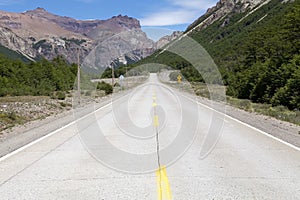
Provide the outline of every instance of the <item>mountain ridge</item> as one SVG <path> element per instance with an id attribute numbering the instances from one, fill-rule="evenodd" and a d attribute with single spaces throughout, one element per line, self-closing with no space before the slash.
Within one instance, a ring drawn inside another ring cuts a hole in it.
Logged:
<path id="1" fill-rule="evenodd" d="M 156 50 L 156 46 L 154 42 L 148 38 L 146 34 L 141 29 L 140 21 L 131 17 L 119 15 L 105 20 L 79 20 L 64 16 L 53 14 L 42 8 L 37 8 L 21 13 L 17 13 L 0 11 L 0 44 L 7 48 L 20 53 L 29 59 L 33 60 L 39 57 L 44 57 L 49 60 L 54 58 L 59 55 L 63 55 L 70 63 L 77 63 L 77 53 L 73 53 L 79 51 L 80 62 L 84 62 L 90 53 L 98 49 L 104 41 L 111 40 L 118 40 L 110 43 L 115 43 L 119 41 L 123 46 L 119 48 L 115 46 L 112 49 L 112 57 L 102 56 L 97 52 L 101 58 L 101 62 L 106 64 L 103 66 L 97 65 L 98 63 L 92 63 L 94 68 L 101 69 L 110 66 L 106 63 L 110 63 L 115 59 L 120 57 L 120 53 L 125 54 L 127 53 L 132 56 L 132 60 L 138 60 L 151 54 Z M 104 52 L 110 51 L 106 46 Z M 129 38 L 125 35 L 131 35 L 132 38 Z M 134 42 L 138 40 L 141 41 L 140 43 Z M 117 35 L 123 36 L 125 37 L 117 37 Z M 143 51 L 144 48 L 148 50 Z"/>
<path id="2" fill-rule="evenodd" d="M 199 31 L 203 29 L 226 16 L 231 13 L 242 13 L 253 10 L 254 9 L 258 6 L 258 7 L 268 3 L 272 0 L 220 0 L 216 5 L 208 9 L 207 12 L 195 21 L 187 28 L 186 32 L 189 31 Z"/>

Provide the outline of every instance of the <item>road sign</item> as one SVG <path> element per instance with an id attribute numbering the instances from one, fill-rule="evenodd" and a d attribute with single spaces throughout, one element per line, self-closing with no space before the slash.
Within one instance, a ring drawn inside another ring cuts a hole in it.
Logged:
<path id="1" fill-rule="evenodd" d="M 124 77 L 125 76 L 121 75 L 120 74 L 119 79 L 121 87 L 123 87 L 123 83 Z"/>
<path id="2" fill-rule="evenodd" d="M 182 78 L 181 75 L 178 75 L 177 77 L 178 83 L 181 83 L 182 82 Z"/>

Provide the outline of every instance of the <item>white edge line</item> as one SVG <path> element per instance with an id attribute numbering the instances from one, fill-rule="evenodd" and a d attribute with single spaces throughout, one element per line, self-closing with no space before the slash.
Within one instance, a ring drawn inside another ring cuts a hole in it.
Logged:
<path id="1" fill-rule="evenodd" d="M 17 149 L 12 152 L 7 154 L 0 158 L 0 162 L 1 162 L 11 157 L 28 148 L 50 137 L 64 129 L 71 126 L 72 125 L 85 118 L 111 105 L 113 103 L 111 102 L 107 104 L 80 118 L 58 129 L 54 131 L 49 133 L 46 135 L 31 142 Z"/>
<path id="2" fill-rule="evenodd" d="M 241 124 L 258 132 L 259 132 L 264 135 L 273 139 L 290 147 L 298 151 L 300 151 L 300 148 L 283 140 L 276 137 L 251 125 L 250 125 L 235 118 L 230 116 L 225 113 L 220 112 L 212 108 L 193 99 L 184 95 L 181 95 L 188 99 L 196 103 L 213 111 L 223 115 L 228 118 Z"/>

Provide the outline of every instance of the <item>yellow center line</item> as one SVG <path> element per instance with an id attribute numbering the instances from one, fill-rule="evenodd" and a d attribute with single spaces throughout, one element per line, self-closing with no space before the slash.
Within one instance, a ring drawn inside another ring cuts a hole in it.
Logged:
<path id="1" fill-rule="evenodd" d="M 158 200 L 171 200 L 172 198 L 172 196 L 169 182 L 166 171 L 166 167 L 164 166 L 161 167 L 161 168 L 156 171 L 157 179 L 157 184 L 158 196 Z"/>
<path id="2" fill-rule="evenodd" d="M 157 127 L 159 126 L 159 119 L 157 115 L 155 115 L 154 118 L 154 126 Z"/>
<path id="3" fill-rule="evenodd" d="M 157 180 L 157 186 L 158 200 L 171 200 L 172 198 L 172 197 L 169 180 L 168 179 L 165 166 L 159 166 L 159 168 L 156 172 Z M 158 104 L 157 105 L 156 99 L 157 101 L 156 93 L 157 92 L 153 91 L 153 97 L 152 95 L 153 100 L 153 104 L 152 105 L 154 108 L 154 121 L 153 119 L 154 127 L 157 129 L 159 125 L 159 118 L 156 112 L 156 108 Z"/>

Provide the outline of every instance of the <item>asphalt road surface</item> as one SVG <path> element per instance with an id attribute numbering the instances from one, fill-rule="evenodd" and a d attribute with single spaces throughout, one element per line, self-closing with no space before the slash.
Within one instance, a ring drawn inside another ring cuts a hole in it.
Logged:
<path id="1" fill-rule="evenodd" d="M 113 98 L 111 102 L 83 117 L 78 117 L 74 110 L 74 122 L 0 159 L 0 199 L 103 199 L 107 200 L 132 199 L 140 200 L 145 199 L 177 199 L 181 200 L 226 199 L 300 199 L 300 152 L 297 148 L 270 137 L 258 130 L 196 102 L 192 97 L 162 84 L 157 80 L 156 74 L 151 74 L 147 82 L 124 96 Z"/>

